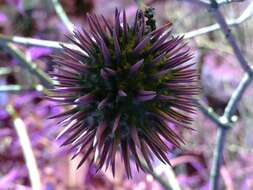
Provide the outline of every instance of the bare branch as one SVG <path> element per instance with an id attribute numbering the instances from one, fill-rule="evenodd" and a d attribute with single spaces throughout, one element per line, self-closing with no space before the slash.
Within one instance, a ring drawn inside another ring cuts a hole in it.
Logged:
<path id="1" fill-rule="evenodd" d="M 213 6 L 211 6 L 210 10 L 214 18 L 215 18 L 226 38 L 230 44 L 237 58 L 243 69 L 247 72 L 251 72 L 251 69 L 249 65 L 243 55 L 240 49 L 238 44 L 235 39 L 224 17 L 218 8 L 216 8 Z"/>
<path id="2" fill-rule="evenodd" d="M 241 99 L 248 86 L 249 86 L 253 78 L 253 77 L 252 73 L 250 76 L 248 73 L 246 73 L 240 83 L 237 88 L 232 95 L 225 109 L 224 114 L 223 116 L 229 120 L 231 120 L 231 118 L 235 112 L 239 102 L 240 102 Z"/>
<path id="3" fill-rule="evenodd" d="M 244 0 L 219 0 L 216 2 L 220 5 L 221 5 L 232 3 L 237 3 L 246 1 Z"/>
<path id="4" fill-rule="evenodd" d="M 201 101 L 197 101 L 196 103 L 201 111 L 212 121 L 217 125 L 220 127 L 229 127 L 228 125 L 221 122 L 220 120 L 220 116 L 215 113 L 212 108 L 206 105 Z"/>
<path id="5" fill-rule="evenodd" d="M 241 16 L 234 20 L 226 21 L 222 13 L 220 12 L 219 7 L 222 4 L 232 2 L 232 0 L 225 0 L 217 2 L 216 0 L 210 0 L 210 4 L 208 8 L 217 22 L 218 23 L 201 29 L 186 33 L 185 36 L 186 38 L 190 38 L 204 34 L 213 31 L 220 29 L 224 34 L 240 64 L 246 73 L 237 88 L 232 95 L 225 109 L 223 116 L 219 118 L 213 113 L 207 107 L 202 104 L 199 104 L 200 110 L 210 118 L 214 122 L 219 126 L 217 135 L 216 139 L 216 143 L 214 153 L 210 179 L 210 190 L 219 190 L 219 183 L 220 169 L 222 162 L 222 158 L 223 152 L 225 145 L 227 132 L 230 127 L 231 129 L 231 123 L 230 123 L 232 115 L 234 114 L 239 103 L 245 91 L 249 85 L 252 80 L 253 76 L 253 71 L 251 67 L 246 60 L 242 53 L 236 40 L 230 30 L 229 26 L 242 23 L 253 15 L 253 2 L 248 6 Z"/>
<path id="6" fill-rule="evenodd" d="M 183 1 L 187 2 L 200 6 L 207 8 L 210 4 L 207 0 L 176 0 L 179 1 Z"/>
<path id="7" fill-rule="evenodd" d="M 187 32 L 183 34 L 186 39 L 194 38 L 214 31 L 220 30 L 220 25 L 216 23 L 212 25 L 198 29 L 188 32 Z M 230 19 L 226 21 L 228 26 L 235 26 L 240 24 L 246 21 L 253 16 L 253 2 L 249 4 L 249 5 L 245 10 L 238 18 L 234 19 Z"/>
<path id="8" fill-rule="evenodd" d="M 211 174 L 210 179 L 211 177 L 210 184 L 210 189 L 213 190 L 218 190 L 219 182 L 220 169 L 221 165 L 223 152 L 225 145 L 228 128 L 220 127 L 222 128 L 218 128 L 218 132 L 216 138 L 215 151 L 214 149 L 213 161 L 211 170 Z"/>

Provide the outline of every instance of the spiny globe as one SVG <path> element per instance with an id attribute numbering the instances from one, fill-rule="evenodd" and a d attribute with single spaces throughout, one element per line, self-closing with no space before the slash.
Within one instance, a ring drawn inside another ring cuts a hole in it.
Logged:
<path id="1" fill-rule="evenodd" d="M 68 111 L 50 118 L 62 118 L 58 125 L 66 127 L 58 136 L 64 139 L 63 145 L 68 145 L 74 152 L 74 156 L 83 155 L 78 168 L 88 159 L 92 163 L 96 163 L 98 171 L 103 167 L 111 167 L 113 175 L 115 174 L 115 162 L 116 152 L 120 152 L 124 162 L 127 176 L 131 177 L 131 169 L 130 158 L 136 163 L 136 168 L 144 170 L 142 159 L 151 171 L 153 155 L 163 162 L 170 164 L 167 155 L 169 150 L 168 142 L 179 148 L 183 141 L 171 127 L 172 122 L 178 127 L 188 128 L 192 121 L 192 114 L 195 110 L 194 98 L 199 92 L 197 71 L 187 62 L 193 57 L 182 37 L 174 37 L 170 30 L 171 22 L 155 30 L 153 15 L 138 9 L 133 24 L 128 24 L 125 11 L 121 12 L 116 9 L 113 25 L 102 16 L 87 15 L 90 30 L 83 29 L 77 30 L 69 38 L 73 44 L 77 45 L 81 51 L 63 46 L 62 53 L 53 57 L 57 67 L 52 73 L 53 78 L 60 83 L 52 89 L 53 95 L 48 98 L 52 100 L 71 107 Z"/>

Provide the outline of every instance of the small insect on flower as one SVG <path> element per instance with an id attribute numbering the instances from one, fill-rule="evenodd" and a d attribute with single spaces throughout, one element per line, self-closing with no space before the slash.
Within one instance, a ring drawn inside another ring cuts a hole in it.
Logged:
<path id="1" fill-rule="evenodd" d="M 98 169 L 111 167 L 113 175 L 115 175 L 115 162 L 116 152 L 120 151 L 128 177 L 132 177 L 130 158 L 136 163 L 137 170 L 146 170 L 141 162 L 142 158 L 151 171 L 153 155 L 163 162 L 170 164 L 166 154 L 169 152 L 168 142 L 179 148 L 183 141 L 171 127 L 171 122 L 179 127 L 188 128 L 192 121 L 192 115 L 195 111 L 194 99 L 199 91 L 197 70 L 188 61 L 192 59 L 192 55 L 182 37 L 175 37 L 170 33 L 171 22 L 157 29 L 155 28 L 153 15 L 146 14 L 141 10 L 137 10 L 133 25 L 128 24 L 125 11 L 121 13 L 116 8 L 113 25 L 102 16 L 98 16 L 94 14 L 87 16 L 90 32 L 85 29 L 75 31 L 73 36 L 69 37 L 72 43 L 78 46 L 82 51 L 63 46 L 62 54 L 54 57 L 57 69 L 51 74 L 59 84 L 52 90 L 53 94 L 49 99 L 71 107 L 68 111 L 50 118 L 62 118 L 59 125 L 65 127 L 58 137 L 65 140 L 62 145 L 68 145 L 74 152 L 74 156 L 83 155 L 79 167 L 88 159 L 92 163 L 96 163 Z M 147 19 L 146 15 L 150 16 L 151 20 Z"/>

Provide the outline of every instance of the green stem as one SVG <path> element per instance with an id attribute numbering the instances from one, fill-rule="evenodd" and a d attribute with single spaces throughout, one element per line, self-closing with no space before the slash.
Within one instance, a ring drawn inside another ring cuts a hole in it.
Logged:
<path id="1" fill-rule="evenodd" d="M 66 43 L 62 42 L 54 41 L 44 40 L 32 38 L 27 37 L 13 36 L 8 36 L 1 34 L 0 35 L 0 39 L 1 43 L 5 43 L 10 42 L 27 46 L 34 46 L 50 48 L 55 49 L 62 49 L 62 46 L 59 44 L 61 44 L 73 49 L 77 49 L 77 47 L 71 44 Z"/>
<path id="2" fill-rule="evenodd" d="M 22 66 L 27 69 L 34 75 L 38 77 L 43 85 L 48 88 L 52 88 L 53 86 L 53 82 L 49 76 L 41 69 L 34 63 L 26 59 L 24 54 L 17 48 L 13 45 L 9 43 L 3 43 L 5 44 L 0 44 L 10 53 L 18 60 L 19 60 L 21 66 Z"/>
<path id="3" fill-rule="evenodd" d="M 31 87 L 25 87 L 20 85 L 16 85 L 17 84 L 13 85 L 0 85 L 0 93 L 3 92 L 20 92 L 30 90 L 43 91 L 44 93 L 48 92 L 43 88 L 43 86 L 39 84 L 35 85 L 34 85 Z"/>
<path id="4" fill-rule="evenodd" d="M 1 85 L 0 88 L 0 93 L 3 92 L 18 92 L 21 91 L 26 89 L 19 85 Z"/>
<path id="5" fill-rule="evenodd" d="M 58 1 L 60 0 L 52 0 L 53 5 L 55 10 L 57 14 L 64 24 L 71 34 L 74 30 L 74 29 L 73 25 L 68 17 L 65 12 L 60 2 Z"/>
<path id="6" fill-rule="evenodd" d="M 21 146 L 25 161 L 27 169 L 28 169 L 29 178 L 31 183 L 32 190 L 40 190 L 42 187 L 39 170 L 37 164 L 36 159 L 32 150 L 31 142 L 30 141 L 26 127 L 24 122 L 18 115 L 15 109 L 11 105 L 7 105 L 7 110 L 12 117 L 13 123 L 13 125 L 19 139 L 20 144 Z"/>
<path id="7" fill-rule="evenodd" d="M 173 168 L 172 170 L 171 166 L 166 166 L 166 171 L 169 175 L 170 179 L 166 180 L 160 175 L 156 173 L 156 172 L 149 169 L 149 168 L 143 160 L 141 160 L 141 164 L 146 171 L 151 175 L 154 176 L 152 177 L 160 183 L 158 184 L 161 184 L 165 190 L 181 190 L 181 189 L 174 173 Z"/>
<path id="8" fill-rule="evenodd" d="M 7 67 L 2 67 L 4 68 L 0 68 L 0 75 L 7 75 L 11 73 L 12 71 L 13 70 Z"/>
<path id="9" fill-rule="evenodd" d="M 144 10 L 147 6 L 145 4 L 143 0 L 135 0 L 135 1 L 139 8 L 140 9 Z"/>

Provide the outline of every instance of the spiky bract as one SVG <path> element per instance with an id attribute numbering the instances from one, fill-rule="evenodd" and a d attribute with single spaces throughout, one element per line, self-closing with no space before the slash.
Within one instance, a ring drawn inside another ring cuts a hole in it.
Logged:
<path id="1" fill-rule="evenodd" d="M 131 176 L 130 160 L 131 156 L 139 169 L 145 170 L 139 158 L 144 158 L 148 167 L 152 169 L 153 154 L 164 163 L 170 163 L 166 154 L 169 150 L 167 142 L 179 147 L 182 141 L 176 132 L 171 128 L 170 123 L 174 123 L 179 127 L 188 127 L 192 120 L 191 114 L 196 109 L 192 99 L 198 92 L 197 75 L 191 64 L 187 63 L 192 57 L 187 46 L 182 37 L 174 37 L 169 29 L 172 24 L 168 23 L 151 32 L 143 12 L 138 9 L 133 25 L 127 23 L 125 11 L 121 14 L 116 8 L 114 24 L 110 24 L 103 16 L 88 15 L 88 23 L 90 27 L 90 33 L 85 29 L 75 31 L 70 40 L 83 51 L 80 51 L 64 47 L 61 55 L 53 57 L 58 67 L 52 75 L 60 83 L 52 90 L 55 94 L 50 99 L 73 107 L 69 110 L 51 118 L 64 118 L 59 124 L 66 127 L 60 135 L 65 139 L 62 145 L 69 145 L 75 152 L 74 157 L 80 153 L 84 154 L 79 166 L 89 157 L 92 163 L 96 161 L 98 170 L 105 166 L 110 166 L 114 175 L 115 171 L 115 157 L 117 150 L 120 150 L 128 176 Z"/>

